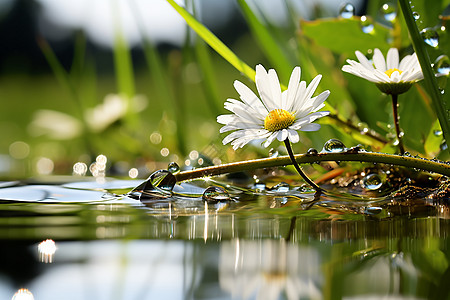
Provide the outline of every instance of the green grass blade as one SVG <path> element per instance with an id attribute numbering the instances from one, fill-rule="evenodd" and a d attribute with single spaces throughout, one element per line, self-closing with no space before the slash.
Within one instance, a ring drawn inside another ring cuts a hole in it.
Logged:
<path id="1" fill-rule="evenodd" d="M 208 29 L 204 25 L 199 22 L 187 11 L 173 0 L 166 0 L 185 20 L 190 27 L 210 46 L 225 59 L 239 71 L 253 81 L 255 78 L 255 70 L 249 66 L 241 60 L 221 41 Z"/>
<path id="2" fill-rule="evenodd" d="M 219 115 L 221 112 L 220 106 L 218 105 L 219 101 L 219 94 L 217 88 L 216 82 L 214 80 L 215 77 L 214 72 L 214 68 L 212 64 L 210 55 L 209 50 L 205 44 L 202 40 L 197 40 L 195 46 L 195 52 L 198 63 L 203 75 L 202 80 L 203 89 L 207 99 L 207 104 L 214 115 Z"/>
<path id="3" fill-rule="evenodd" d="M 130 98 L 134 96 L 135 92 L 134 83 L 134 79 L 132 63 L 130 52 L 127 44 L 121 33 L 116 33 L 114 45 L 114 61 L 115 65 L 116 77 L 118 88 L 119 93 L 123 94 Z"/>
<path id="4" fill-rule="evenodd" d="M 276 68 L 280 77 L 282 81 L 287 82 L 293 67 L 292 65 L 286 57 L 281 48 L 275 39 L 271 34 L 264 24 L 262 24 L 258 18 L 254 13 L 245 0 L 236 0 L 242 10 L 243 14 L 246 19 L 252 33 L 256 39 L 260 47 L 265 55 L 269 60 L 272 65 Z"/>
<path id="5" fill-rule="evenodd" d="M 450 101 L 443 98 L 440 92 L 434 72 L 431 66 L 431 62 L 428 54 L 425 48 L 424 42 L 415 23 L 415 21 L 409 2 L 406 0 L 399 0 L 400 6 L 404 16 L 412 41 L 416 53 L 424 75 L 424 84 L 432 100 L 432 105 L 435 112 L 438 117 L 443 133 L 447 143 L 450 141 Z M 450 152 L 449 148 L 446 149 Z"/>

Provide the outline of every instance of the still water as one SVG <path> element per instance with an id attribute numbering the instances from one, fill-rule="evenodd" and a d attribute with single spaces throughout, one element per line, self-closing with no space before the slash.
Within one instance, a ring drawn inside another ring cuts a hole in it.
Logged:
<path id="1" fill-rule="evenodd" d="M 0 299 L 66 299 L 337 299 L 449 299 L 450 223 L 446 206 L 433 206 L 419 200 L 420 205 L 393 205 L 393 198 L 357 195 L 327 194 L 316 197 L 310 192 L 283 184 L 256 184 L 249 188 L 232 186 L 227 183 L 201 180 L 175 186 L 171 194 L 155 189 L 146 194 L 129 193 L 135 186 L 143 188 L 142 181 L 111 180 L 106 182 L 76 181 L 70 177 L 69 183 L 53 182 L 26 183 L 2 182 L 0 190 L 0 240 Z"/>

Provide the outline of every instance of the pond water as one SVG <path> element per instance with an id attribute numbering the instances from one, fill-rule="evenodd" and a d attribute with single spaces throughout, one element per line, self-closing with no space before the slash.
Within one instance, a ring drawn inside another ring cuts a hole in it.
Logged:
<path id="1" fill-rule="evenodd" d="M 80 181 L 76 178 L 55 178 L 31 182 L 2 182 L 0 190 L 0 236 L 1 242 L 0 299 L 33 299 L 336 299 L 449 299 L 450 224 L 447 205 L 434 205 L 423 198 L 397 200 L 391 193 L 350 195 L 340 192 L 326 193 L 316 197 L 309 189 L 269 178 L 251 185 L 201 179 L 167 188 L 172 182 L 165 172 L 157 181 L 130 180 Z"/>

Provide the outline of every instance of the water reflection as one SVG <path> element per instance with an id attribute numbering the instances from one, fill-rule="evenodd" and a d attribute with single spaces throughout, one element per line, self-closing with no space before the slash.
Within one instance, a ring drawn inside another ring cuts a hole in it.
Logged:
<path id="1" fill-rule="evenodd" d="M 33 294 L 28 290 L 26 289 L 19 289 L 14 295 L 12 299 L 13 300 L 34 300 Z"/>
<path id="2" fill-rule="evenodd" d="M 53 240 L 49 239 L 45 239 L 47 240 L 41 242 L 38 246 L 39 258 L 40 261 L 46 263 L 52 263 L 53 261 L 53 257 L 57 249 L 56 244 Z"/>
<path id="3" fill-rule="evenodd" d="M 278 299 L 282 295 L 286 295 L 286 299 L 322 299 L 321 286 L 323 282 L 323 275 L 320 269 L 320 257 L 318 251 L 312 247 L 288 243 L 284 239 L 276 240 L 241 240 L 237 239 L 227 242 L 223 242 L 220 248 L 219 279 L 221 288 L 230 293 L 232 299 Z"/>

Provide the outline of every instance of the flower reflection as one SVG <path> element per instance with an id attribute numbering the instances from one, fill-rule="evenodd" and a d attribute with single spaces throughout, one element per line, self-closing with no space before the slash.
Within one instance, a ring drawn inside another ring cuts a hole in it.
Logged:
<path id="1" fill-rule="evenodd" d="M 14 295 L 12 299 L 13 300 L 34 300 L 33 294 L 27 289 L 19 289 Z"/>
<path id="2" fill-rule="evenodd" d="M 38 245 L 39 259 L 41 262 L 48 263 L 52 263 L 53 261 L 53 257 L 56 251 L 56 244 L 53 240 L 49 239 L 48 239 L 44 241 L 43 241 Z"/>
<path id="3" fill-rule="evenodd" d="M 320 264 L 319 255 L 314 248 L 288 243 L 284 240 L 258 240 L 250 241 L 237 239 L 227 243 L 223 241 L 220 253 L 219 274 L 220 285 L 225 290 L 231 293 L 232 298 L 278 299 L 280 295 L 285 292 L 287 299 L 297 299 L 306 297 L 310 299 L 322 299 L 322 294 L 320 288 L 322 277 L 320 270 Z"/>

